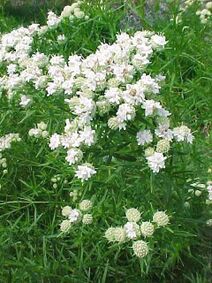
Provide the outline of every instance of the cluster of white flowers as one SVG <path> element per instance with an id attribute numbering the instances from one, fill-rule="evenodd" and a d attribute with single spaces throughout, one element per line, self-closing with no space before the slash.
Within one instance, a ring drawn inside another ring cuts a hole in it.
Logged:
<path id="1" fill-rule="evenodd" d="M 34 23 L 27 27 L 21 27 L 9 33 L 0 35 L 0 64 L 4 63 L 6 67 L 6 72 L 4 76 L 0 78 L 0 89 L 6 89 L 9 99 L 17 89 L 22 87 L 25 83 L 33 82 L 36 89 L 43 88 L 47 84 L 48 78 L 45 74 L 45 68 L 48 63 L 48 56 L 38 52 L 34 54 L 32 52 L 32 46 L 33 40 L 36 35 L 42 35 L 49 30 L 56 27 L 66 18 L 73 20 L 74 17 L 82 19 L 89 19 L 80 8 L 82 1 L 78 1 L 70 6 L 65 6 L 60 16 L 58 16 L 51 11 L 48 14 L 47 25 L 42 26 Z M 31 101 L 31 97 L 24 95 L 21 98 L 20 105 L 25 108 Z M 57 42 L 65 40 L 64 35 L 60 35 Z M 54 61 L 52 58 L 52 65 Z"/>
<path id="2" fill-rule="evenodd" d="M 208 21 L 211 17 L 212 13 L 212 1 L 204 0 L 185 0 L 187 1 L 182 1 L 182 3 L 180 6 L 180 11 L 176 19 L 178 23 L 182 21 L 182 14 L 190 7 L 194 4 L 198 4 L 196 5 L 200 7 L 199 8 L 196 13 L 196 15 L 198 15 L 202 24 L 207 24 Z"/>
<path id="3" fill-rule="evenodd" d="M 19 134 L 15 133 L 10 133 L 4 136 L 0 137 L 0 167 L 3 168 L 3 174 L 7 174 L 8 170 L 7 169 L 7 161 L 5 157 L 4 158 L 2 152 L 7 149 L 10 149 L 13 142 L 16 142 L 21 141 Z"/>
<path id="4" fill-rule="evenodd" d="M 53 12 L 51 11 L 48 13 L 47 24 L 48 27 L 53 28 L 57 27 L 61 21 L 65 18 L 69 18 L 69 20 L 73 20 L 75 18 L 81 19 L 84 18 L 87 20 L 89 17 L 86 15 L 85 15 L 84 11 L 82 11 L 81 7 L 80 7 L 83 1 L 78 1 L 69 6 L 65 6 L 60 16 L 58 16 Z"/>
<path id="5" fill-rule="evenodd" d="M 66 39 L 65 35 L 63 34 L 61 34 L 57 36 L 57 42 L 59 43 L 63 43 Z"/>
<path id="6" fill-rule="evenodd" d="M 69 206 L 66 206 L 62 208 L 62 215 L 68 219 L 63 220 L 60 225 L 60 230 L 63 232 L 68 232 L 72 226 L 72 225 L 80 222 L 80 220 L 83 224 L 88 225 L 92 223 L 93 221 L 93 217 L 91 213 L 89 211 L 92 209 L 93 205 L 91 201 L 86 199 L 84 200 L 82 200 L 79 204 L 79 209 L 75 208 L 74 209 Z"/>
<path id="7" fill-rule="evenodd" d="M 185 125 L 170 128 L 170 118 L 171 114 L 161 103 L 160 93 L 165 77 L 160 74 L 154 76 L 146 72 L 147 66 L 151 63 L 151 59 L 154 52 L 160 52 L 165 46 L 167 42 L 163 35 L 147 31 L 139 31 L 131 36 L 126 33 L 118 34 L 116 41 L 112 44 L 101 44 L 94 53 L 85 58 L 79 55 L 70 55 L 67 61 L 63 56 L 57 54 L 49 56 L 42 53 L 32 53 L 32 43 L 35 35 L 41 35 L 50 29 L 56 28 L 65 17 L 70 20 L 74 18 L 89 19 L 80 8 L 82 1 L 78 1 L 70 6 L 66 6 L 59 17 L 51 11 L 48 14 L 47 26 L 33 24 L 26 28 L 21 27 L 8 34 L 2 35 L 0 39 L 0 64 L 4 64 L 6 72 L 0 79 L 0 88 L 10 99 L 25 85 L 29 85 L 37 90 L 45 91 L 46 96 L 61 95 L 70 110 L 64 122 L 64 130 L 60 133 L 54 133 L 50 136 L 47 130 L 47 124 L 43 122 L 37 123 L 35 128 L 30 129 L 28 133 L 31 137 L 48 139 L 50 150 L 64 149 L 66 153 L 65 161 L 75 169 L 75 176 L 82 181 L 89 180 L 97 171 L 93 164 L 86 162 L 85 157 L 87 148 L 93 146 L 98 140 L 98 127 L 102 120 L 106 118 L 106 128 L 103 132 L 107 137 L 107 132 L 116 131 L 127 131 L 132 124 L 139 125 L 133 137 L 139 148 L 143 149 L 147 164 L 154 173 L 158 173 L 161 169 L 165 168 L 165 162 L 172 142 L 183 142 L 192 143 L 193 137 L 191 130 Z M 169 216 L 163 211 L 157 211 L 153 216 L 152 221 L 141 221 L 141 212 L 135 208 L 131 208 L 126 211 L 127 222 L 122 226 L 108 228 L 104 235 L 108 241 L 122 243 L 133 240 L 132 249 L 137 257 L 142 258 L 149 253 L 148 243 L 140 238 L 147 239 L 152 236 L 157 228 L 169 225 Z M 93 217 L 90 212 L 93 203 L 89 200 L 82 200 L 75 209 L 68 206 L 62 207 L 62 214 L 66 219 L 61 222 L 60 227 L 61 232 L 68 232 L 73 225 L 80 222 L 87 225 L 92 223 Z M 19 134 L 9 134 L 0 138 L 0 165 L 4 169 L 3 173 L 7 173 L 7 160 L 2 156 L 1 151 L 11 147 L 11 142 L 20 140 Z M 34 100 L 30 91 L 30 95 L 20 95 L 19 105 L 23 108 L 27 108 Z M 55 175 L 51 180 L 54 190 L 62 181 L 60 175 Z M 69 194 L 74 203 L 80 196 L 79 190 L 74 190 Z M 212 187 L 210 182 L 207 187 L 209 195 L 209 201 L 212 201 Z M 57 38 L 57 42 L 60 43 L 66 40 L 64 34 L 60 34 Z M 203 192 L 199 189 L 192 190 L 196 196 L 200 196 Z M 211 9 L 208 2 L 207 9 Z M 206 16 L 206 12 L 200 14 Z M 65 185 L 68 180 L 64 180 Z"/>
<path id="8" fill-rule="evenodd" d="M 185 11 L 196 2 L 200 1 L 198 0 L 184 0 L 186 1 L 182 1 L 182 3 L 180 7 L 181 10 Z"/>
<path id="9" fill-rule="evenodd" d="M 212 219 L 208 219 L 206 222 L 206 225 L 210 227 L 212 226 Z"/>
<path id="10" fill-rule="evenodd" d="M 78 189 L 74 189 L 74 190 L 69 193 L 71 194 L 69 194 L 73 202 L 77 202 L 76 201 L 81 195 L 82 191 Z"/>
<path id="11" fill-rule="evenodd" d="M 207 181 L 207 183 L 201 183 L 198 177 L 193 180 L 191 179 L 187 179 L 187 181 L 189 184 L 190 187 L 192 187 L 188 189 L 188 195 L 184 204 L 184 205 L 186 208 L 190 208 L 190 202 L 193 198 L 194 197 L 199 197 L 203 195 L 208 194 L 208 196 L 206 200 L 206 204 L 211 206 L 212 202 L 212 181 Z"/>
<path id="12" fill-rule="evenodd" d="M 57 188 L 59 183 L 63 183 L 65 186 L 68 182 L 68 180 L 66 179 L 62 179 L 60 175 L 58 174 L 56 175 L 54 175 L 51 179 L 52 184 L 53 182 L 53 188 L 56 189 Z"/>
<path id="13" fill-rule="evenodd" d="M 7 162 L 6 158 L 3 157 L 2 153 L 0 153 L 0 166 L 3 170 L 3 175 L 7 174 L 8 170 L 7 169 Z"/>
<path id="14" fill-rule="evenodd" d="M 1 153 L 0 154 L 0 165 L 1 167 L 6 168 L 7 166 L 7 162 L 6 157 L 5 159 Z"/>
<path id="15" fill-rule="evenodd" d="M 208 181 L 207 184 L 208 198 L 209 202 L 212 203 L 212 181 Z"/>
<path id="16" fill-rule="evenodd" d="M 164 211 L 157 211 L 153 216 L 152 222 L 148 221 L 144 221 L 139 225 L 138 223 L 141 218 L 141 214 L 138 209 L 133 208 L 129 208 L 131 209 L 126 210 L 126 217 L 128 221 L 124 226 L 115 227 L 111 227 L 106 230 L 105 235 L 106 239 L 110 242 L 116 242 L 121 243 L 126 242 L 133 239 L 133 243 L 132 247 L 135 255 L 139 257 L 143 257 L 147 255 L 149 250 L 147 243 L 142 240 L 138 240 L 141 236 L 147 238 L 152 236 L 156 228 L 166 226 L 169 222 L 169 218 Z"/>
<path id="17" fill-rule="evenodd" d="M 202 2 L 201 0 L 201 9 L 199 9 L 196 13 L 200 18 L 201 23 L 203 24 L 207 24 L 208 20 L 211 19 L 212 13 L 212 1 L 208 2 L 207 2 L 203 0 Z"/>
<path id="18" fill-rule="evenodd" d="M 47 130 L 47 124 L 42 121 L 43 122 L 37 123 L 37 124 L 35 128 L 30 129 L 28 134 L 29 134 L 30 137 L 42 138 L 46 138 L 50 135 L 49 134 Z"/>
<path id="19" fill-rule="evenodd" d="M 12 142 L 16 142 L 21 140 L 19 134 L 15 133 L 10 133 L 4 136 L 0 137 L 0 152 L 1 152 L 7 149 L 11 148 L 11 146 Z"/>
<path id="20" fill-rule="evenodd" d="M 53 134 L 50 140 L 50 147 L 52 150 L 62 146 L 68 150 L 66 159 L 70 165 L 80 162 L 83 158 L 83 151 L 78 147 L 91 146 L 98 138 L 96 132 L 95 119 L 98 114 L 108 116 L 112 112 L 116 111 L 116 115 L 108 118 L 108 127 L 112 129 L 126 130 L 128 123 L 136 118 L 136 113 L 144 109 L 144 116 L 156 119 L 158 125 L 154 132 L 149 129 L 142 130 L 137 133 L 137 141 L 139 145 L 145 145 L 153 142 L 154 138 L 163 138 L 157 142 L 156 151 L 152 152 L 152 155 L 147 157 L 149 167 L 156 173 L 161 169 L 165 167 L 165 158 L 164 153 L 168 152 L 170 146 L 170 142 L 174 140 L 179 141 L 192 142 L 193 137 L 190 130 L 185 126 L 177 127 L 172 130 L 169 127 L 169 112 L 163 108 L 159 102 L 152 99 L 147 99 L 151 95 L 158 95 L 161 87 L 160 83 L 164 80 L 163 76 L 159 75 L 154 78 L 144 72 L 145 67 L 150 63 L 150 58 L 154 51 L 162 49 L 166 43 L 164 36 L 145 31 L 136 33 L 131 37 L 125 33 L 118 35 L 115 43 L 111 45 L 106 44 L 102 44 L 95 53 L 85 58 L 76 55 L 70 56 L 67 65 L 61 56 L 55 56 L 50 60 L 49 77 L 52 80 L 48 82 L 46 89 L 47 95 L 51 95 L 62 92 L 68 95 L 72 94 L 71 98 L 65 100 L 75 118 L 71 120 L 67 119 L 63 134 Z M 76 176 L 85 181 L 96 172 L 92 166 L 79 165 L 76 171 Z M 140 73 L 140 78 L 136 82 L 135 75 Z"/>
<path id="21" fill-rule="evenodd" d="M 172 141 L 192 143 L 193 137 L 190 129 L 183 125 L 170 130 L 169 113 L 158 100 L 162 82 L 166 78 L 160 74 L 153 77 L 145 72 L 146 67 L 150 64 L 153 53 L 164 48 L 167 42 L 164 36 L 147 31 L 138 31 L 133 36 L 123 33 L 117 35 L 117 40 L 112 44 L 101 44 L 94 53 L 85 58 L 78 55 L 70 55 L 67 62 L 63 56 L 54 55 L 49 57 L 41 53 L 30 54 L 32 40 L 32 35 L 41 29 L 38 25 L 34 25 L 17 33 L 15 40 L 11 34 L 8 41 L 12 41 L 12 47 L 7 47 L 7 40 L 2 37 L 0 51 L 5 48 L 6 54 L 0 57 L 2 61 L 6 62 L 8 70 L 6 75 L 0 78 L 0 84 L 10 97 L 17 89 L 28 83 L 36 89 L 42 89 L 50 96 L 62 93 L 66 95 L 65 101 L 70 109 L 70 115 L 66 120 L 63 134 L 55 133 L 51 136 L 49 145 L 52 150 L 62 147 L 67 151 L 66 162 L 75 168 L 75 176 L 83 181 L 88 179 L 97 172 L 92 164 L 88 164 L 83 159 L 86 148 L 92 146 L 98 139 L 99 115 L 107 118 L 108 130 L 126 130 L 136 118 L 138 122 L 141 115 L 146 119 L 152 119 L 154 122 L 150 128 L 146 126 L 139 130 L 136 136 L 138 145 L 143 147 L 152 146 L 156 143 L 155 149 L 145 151 L 145 155 L 148 165 L 154 173 L 158 173 L 160 169 L 165 168 L 165 161 Z M 81 2 L 77 2 L 70 6 L 66 6 L 59 17 L 50 13 L 48 19 L 48 25 L 52 27 L 57 25 L 62 18 L 78 13 Z M 27 51 L 22 54 L 13 50 L 19 41 L 23 44 L 27 41 L 27 48 L 22 48 Z M 24 94 L 21 98 L 20 106 L 25 107 L 29 105 L 32 99 Z M 30 130 L 29 134 L 37 137 L 48 134 L 36 128 Z M 28 35 L 31 40 L 22 40 Z M 10 53 L 15 53 L 15 59 Z M 7 51 L 11 55 L 8 57 Z"/>
<path id="22" fill-rule="evenodd" d="M 93 175 L 97 172 L 96 171 L 92 165 L 88 163 L 84 164 L 78 166 L 76 171 L 76 175 L 74 176 L 76 176 L 83 181 L 83 180 L 87 180 Z"/>
<path id="23" fill-rule="evenodd" d="M 29 96 L 23 95 L 22 95 L 20 99 L 20 103 L 19 103 L 21 107 L 25 108 L 31 104 L 32 100 Z"/>
<path id="24" fill-rule="evenodd" d="M 1 35 L 0 46 L 0 62 L 6 62 L 11 64 L 7 67 L 7 71 L 8 75 L 14 75 L 14 79 L 16 78 L 15 74 L 17 71 L 18 66 L 13 62 L 21 62 L 29 57 L 29 54 L 31 50 L 31 46 L 33 41 L 33 37 L 39 29 L 39 25 L 37 24 L 33 24 L 29 26 L 28 27 L 28 28 L 21 27 L 17 29 L 15 29 L 11 32 L 6 34 Z"/>

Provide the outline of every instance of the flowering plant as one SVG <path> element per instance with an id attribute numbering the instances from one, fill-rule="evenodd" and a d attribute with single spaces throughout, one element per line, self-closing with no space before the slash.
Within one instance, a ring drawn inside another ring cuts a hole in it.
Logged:
<path id="1" fill-rule="evenodd" d="M 122 30 L 112 27 L 108 20 L 113 18 L 114 12 L 107 11 L 105 2 L 100 0 L 100 16 L 96 17 L 91 13 L 96 4 L 85 1 L 80 1 L 64 8 L 60 15 L 49 10 L 46 25 L 32 24 L 25 27 L 20 27 L 0 36 L 0 175 L 0 193 L 4 192 L 6 197 L 2 205 L 10 208 L 5 213 L 4 225 L 15 230 L 22 217 L 26 217 L 29 225 L 23 227 L 27 237 L 23 237 L 19 229 L 17 245 L 31 234 L 36 235 L 29 242 L 36 242 L 37 247 L 32 249 L 31 254 L 36 250 L 42 251 L 45 264 L 48 267 L 47 258 L 58 256 L 56 260 L 69 267 L 64 271 L 61 263 L 58 274 L 70 273 L 70 264 L 74 274 L 70 280 L 105 282 L 108 272 L 109 280 L 116 277 L 116 266 L 118 277 L 128 273 L 129 282 L 134 282 L 134 271 L 145 279 L 147 275 L 157 279 L 174 268 L 178 268 L 178 263 L 184 255 L 190 256 L 193 244 L 198 240 L 200 222 L 210 227 L 211 218 L 206 211 L 211 202 L 211 184 L 202 188 L 193 184 L 192 174 L 195 175 L 191 159 L 199 155 L 195 152 L 196 140 L 199 136 L 198 125 L 203 124 L 199 119 L 199 109 L 197 119 L 192 111 L 202 103 L 202 96 L 196 104 L 183 98 L 184 92 L 190 95 L 191 91 L 183 90 L 190 84 L 184 79 L 186 73 L 182 72 L 185 54 L 178 50 L 177 40 L 163 29 L 164 33 L 145 30 Z M 103 19 L 107 15 L 108 30 L 102 23 Z M 177 33 L 181 27 L 171 22 Z M 186 107 L 177 108 L 182 100 Z M 37 237 L 37 229 L 42 232 L 42 237 Z M 15 219 L 14 225 L 10 219 L 11 213 Z M 93 37 L 92 31 L 96 29 L 97 36 Z M 75 266 L 79 271 L 75 279 Z M 186 59 L 191 61 L 191 56 L 187 55 Z M 123 208 L 127 208 L 123 217 Z M 87 31 L 87 38 L 83 37 Z"/>

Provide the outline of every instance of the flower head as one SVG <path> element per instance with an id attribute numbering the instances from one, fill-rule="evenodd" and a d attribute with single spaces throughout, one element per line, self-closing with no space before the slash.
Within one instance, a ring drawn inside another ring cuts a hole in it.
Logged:
<path id="1" fill-rule="evenodd" d="M 72 209 L 69 214 L 68 216 L 69 220 L 71 223 L 78 222 L 81 218 L 81 212 L 77 209 Z"/>
<path id="2" fill-rule="evenodd" d="M 160 153 L 167 153 L 169 151 L 170 147 L 170 141 L 167 139 L 161 139 L 163 140 L 159 140 L 156 147 L 156 151 Z"/>
<path id="3" fill-rule="evenodd" d="M 141 216 L 140 212 L 136 209 L 134 208 L 129 208 L 131 209 L 127 209 L 126 212 L 126 218 L 127 218 L 129 222 L 137 222 L 139 221 Z"/>
<path id="4" fill-rule="evenodd" d="M 194 138 L 192 134 L 190 129 L 187 126 L 183 125 L 182 126 L 174 128 L 173 131 L 174 138 L 179 142 L 184 141 L 189 142 L 187 143 L 191 143 L 193 142 L 193 138 Z"/>
<path id="5" fill-rule="evenodd" d="M 32 100 L 29 96 L 23 95 L 21 97 L 20 105 L 24 108 L 28 106 L 31 102 Z"/>
<path id="6" fill-rule="evenodd" d="M 144 131 L 139 131 L 136 136 L 138 145 L 142 145 L 150 143 L 153 141 L 153 137 L 150 130 L 142 130 Z"/>
<path id="7" fill-rule="evenodd" d="M 69 164 L 70 165 L 77 163 L 75 162 L 80 162 L 83 156 L 83 154 L 81 150 L 79 149 L 71 148 L 73 149 L 69 149 L 67 152 L 66 160 Z"/>
<path id="8" fill-rule="evenodd" d="M 148 237 L 153 235 L 154 231 L 154 225 L 150 222 L 143 222 L 140 227 L 141 232 L 144 237 Z"/>
<path id="9" fill-rule="evenodd" d="M 92 165 L 87 163 L 88 164 L 79 165 L 77 168 L 75 176 L 76 176 L 83 181 L 86 180 L 88 180 L 92 175 L 96 174 L 96 171 Z"/>
<path id="10" fill-rule="evenodd" d="M 140 258 L 144 257 L 148 254 L 149 250 L 147 243 L 141 240 L 137 241 L 134 242 L 132 247 L 135 255 Z"/>
<path id="11" fill-rule="evenodd" d="M 169 222 L 169 218 L 167 214 L 163 211 L 157 211 L 153 216 L 153 222 L 154 222 L 159 226 L 166 226 Z"/>
<path id="12" fill-rule="evenodd" d="M 89 200 L 84 200 L 80 202 L 79 207 L 81 211 L 87 211 L 91 209 L 93 205 L 91 201 Z"/>
<path id="13" fill-rule="evenodd" d="M 114 227 L 111 227 L 107 229 L 105 233 L 105 238 L 110 242 L 111 242 L 115 241 L 115 237 L 114 233 L 115 229 Z"/>
<path id="14" fill-rule="evenodd" d="M 151 168 L 154 173 L 157 173 L 161 170 L 159 169 L 165 168 L 165 163 L 166 157 L 161 153 L 156 152 L 152 155 L 147 157 L 146 158 L 148 162 L 149 167 Z"/>
<path id="15" fill-rule="evenodd" d="M 84 214 L 82 219 L 82 223 L 86 225 L 88 225 L 92 223 L 93 221 L 93 216 L 90 214 Z"/>
<path id="16" fill-rule="evenodd" d="M 66 206 L 62 208 L 62 215 L 67 217 L 70 215 L 72 208 L 70 206 Z"/>
<path id="17" fill-rule="evenodd" d="M 62 232 L 66 232 L 70 229 L 71 225 L 70 221 L 68 220 L 63 220 L 60 225 L 60 229 Z"/>
<path id="18" fill-rule="evenodd" d="M 114 227 L 113 233 L 114 237 L 114 241 L 119 242 L 124 242 L 126 238 L 126 233 L 124 229 L 122 228 L 124 227 L 116 227 L 115 229 Z"/>
<path id="19" fill-rule="evenodd" d="M 140 233 L 139 225 L 137 223 L 133 222 L 127 222 L 124 226 L 124 227 L 126 234 L 127 238 L 130 239 L 136 239 L 139 235 L 140 237 L 141 231 Z"/>

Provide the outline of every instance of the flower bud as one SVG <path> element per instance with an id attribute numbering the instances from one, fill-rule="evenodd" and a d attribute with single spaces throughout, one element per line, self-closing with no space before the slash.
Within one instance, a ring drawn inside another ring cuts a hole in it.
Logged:
<path id="1" fill-rule="evenodd" d="M 137 241 L 134 242 L 132 247 L 135 255 L 140 258 L 142 258 L 146 256 L 148 254 L 149 250 L 147 243 L 141 240 Z"/>

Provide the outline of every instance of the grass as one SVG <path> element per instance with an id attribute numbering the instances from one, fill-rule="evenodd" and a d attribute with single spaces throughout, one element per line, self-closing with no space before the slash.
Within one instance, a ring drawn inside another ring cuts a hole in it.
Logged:
<path id="1" fill-rule="evenodd" d="M 102 164 L 99 176 L 83 186 L 83 196 L 92 197 L 97 204 L 94 208 L 94 224 L 87 228 L 79 226 L 66 236 L 59 237 L 58 226 L 61 220 L 60 207 L 69 204 L 68 192 L 81 186 L 79 182 L 72 178 L 72 172 L 63 161 L 63 156 L 55 159 L 55 155 L 49 152 L 48 146 L 25 137 L 22 142 L 13 145 L 13 150 L 5 153 L 10 169 L 7 176 L 0 177 L 0 282 L 51 282 L 74 282 L 123 282 L 130 283 L 179 282 L 206 283 L 210 281 L 211 248 L 209 244 L 211 233 L 204 223 L 208 216 L 208 210 L 205 206 L 205 194 L 198 199 L 193 197 L 190 211 L 184 208 L 188 187 L 187 179 L 199 177 L 202 183 L 209 179 L 208 169 L 210 165 L 209 151 L 211 140 L 210 136 L 211 116 L 211 60 L 212 56 L 210 26 L 202 26 L 192 11 L 188 11 L 181 24 L 177 25 L 173 22 L 156 17 L 154 23 L 149 23 L 147 18 L 143 18 L 142 0 L 134 4 L 130 1 L 115 8 L 103 8 L 96 2 L 87 7 L 91 16 L 89 22 L 72 25 L 64 24 L 59 32 L 65 34 L 68 39 L 68 44 L 60 48 L 53 44 L 57 34 L 52 33 L 42 42 L 35 41 L 34 49 L 52 54 L 56 52 L 67 57 L 71 53 L 87 55 L 94 51 L 101 41 L 114 42 L 116 34 L 120 31 L 120 22 L 124 23 L 123 29 L 132 33 L 135 29 L 126 22 L 126 14 L 133 12 L 140 18 L 142 26 L 151 30 L 164 33 L 169 41 L 166 49 L 162 54 L 155 57 L 150 71 L 154 73 L 163 72 L 166 76 L 166 83 L 162 92 L 162 99 L 172 114 L 172 121 L 176 122 L 182 121 L 195 132 L 195 140 L 193 146 L 175 146 L 172 153 L 174 157 L 170 159 L 166 171 L 156 177 L 147 170 L 141 171 L 139 160 L 131 160 L 132 152 L 127 148 L 116 148 L 106 140 L 103 144 L 104 152 L 100 147 L 95 153 L 99 159 L 107 152 L 116 152 L 119 157 L 117 163 Z M 172 217 L 170 226 L 163 232 L 158 232 L 154 249 L 151 256 L 141 262 L 131 255 L 130 248 L 122 249 L 118 246 L 108 244 L 102 235 L 107 227 L 113 224 L 120 225 L 123 221 L 125 207 L 140 207 L 147 219 L 155 208 L 167 210 Z M 47 121 L 52 131 L 63 128 L 58 121 L 67 115 L 61 98 L 47 98 L 41 93 L 36 99 L 36 109 L 32 109 L 27 112 L 21 111 L 17 104 L 11 104 L 1 98 L 0 114 L 1 136 L 9 130 L 23 134 L 35 123 L 42 120 Z M 7 17 L 3 14 L 0 18 L 1 24 L 1 32 L 6 32 L 19 25 L 20 21 L 13 17 Z M 53 188 L 51 178 L 58 173 L 61 179 L 57 189 Z M 170 5 L 169 14 L 176 14 L 176 5 Z M 66 178 L 68 183 L 63 183 Z"/>

